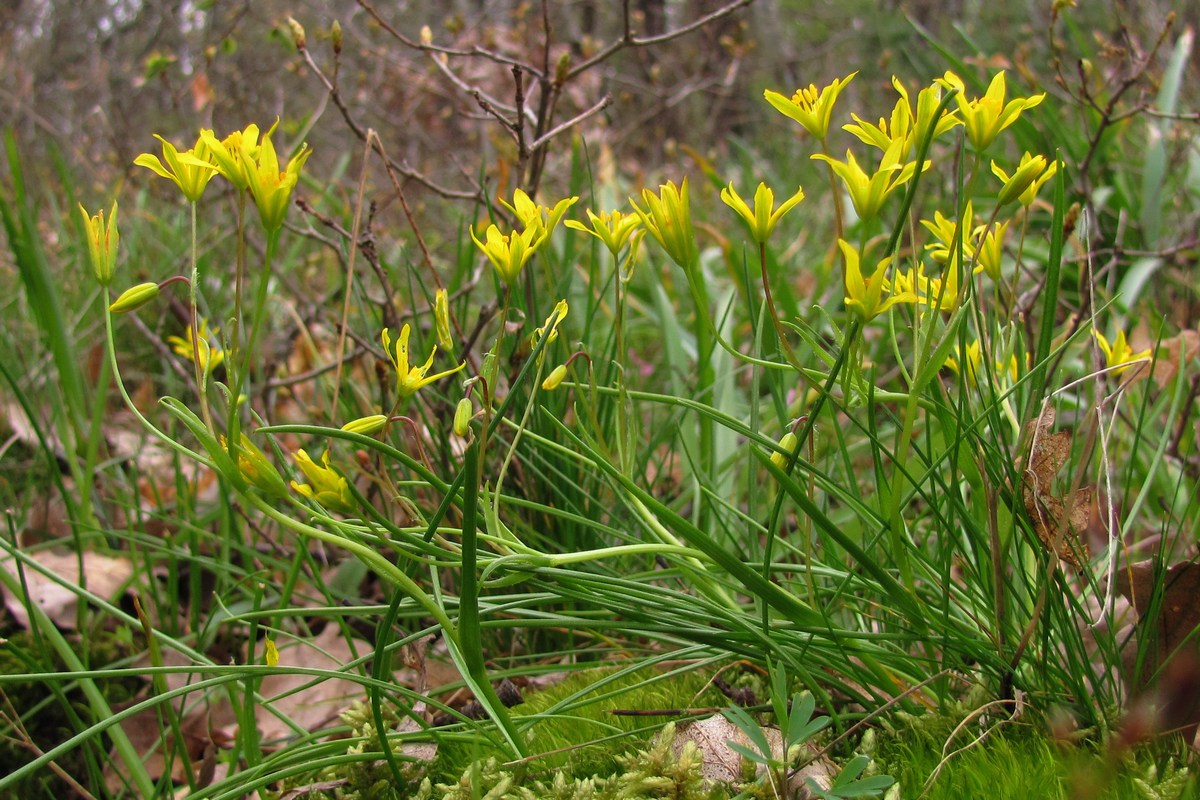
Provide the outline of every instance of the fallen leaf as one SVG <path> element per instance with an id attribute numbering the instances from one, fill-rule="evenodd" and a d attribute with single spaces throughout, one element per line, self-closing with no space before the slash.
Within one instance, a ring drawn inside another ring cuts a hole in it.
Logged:
<path id="1" fill-rule="evenodd" d="M 1200 648 L 1195 634 L 1200 625 L 1200 563 L 1193 561 L 1178 563 L 1164 569 L 1153 559 L 1129 565 L 1115 576 L 1115 590 L 1128 599 L 1138 613 L 1137 638 L 1126 645 L 1123 660 L 1128 685 L 1143 695 L 1141 706 L 1154 706 L 1157 720 L 1155 727 L 1161 731 L 1182 731 L 1189 742 L 1200 727 Z M 1137 663 L 1140 652 L 1143 663 Z"/>
<path id="2" fill-rule="evenodd" d="M 1154 365 L 1153 377 L 1160 388 L 1165 387 L 1173 381 L 1181 369 L 1186 369 L 1187 365 L 1200 353 L 1200 332 L 1188 329 L 1181 331 L 1175 336 L 1161 342 L 1157 360 Z"/>
<path id="3" fill-rule="evenodd" d="M 680 755 L 688 742 L 692 742 L 700 752 L 703 761 L 701 771 L 706 785 L 711 786 L 714 782 L 735 783 L 743 780 L 741 772 L 742 755 L 729 746 L 730 740 L 753 750 L 754 746 L 745 733 L 724 716 L 719 714 L 701 720 L 689 721 L 678 725 L 672 746 L 676 756 Z M 813 796 L 806 785 L 806 779 L 811 778 L 822 790 L 830 787 L 837 773 L 837 766 L 827 759 L 820 757 L 789 775 L 789 785 L 796 799 L 805 800 Z M 782 735 L 777 727 L 763 727 L 762 730 L 772 751 L 772 758 L 780 761 L 784 760 Z"/>
<path id="4" fill-rule="evenodd" d="M 133 575 L 133 565 L 128 560 L 85 551 L 81 556 L 64 551 L 42 550 L 28 556 L 55 577 L 51 577 L 29 566 L 22 570 L 30 599 L 61 629 L 70 630 L 75 628 L 77 620 L 78 599 L 80 591 L 80 561 L 86 574 L 86 591 L 105 600 L 113 600 L 129 583 Z M 0 586 L 6 608 L 22 628 L 29 628 L 29 614 L 23 599 L 12 595 Z M 16 578 L 19 570 L 12 556 L 0 560 L 0 567 Z"/>
<path id="5" fill-rule="evenodd" d="M 1087 529 L 1092 501 L 1092 488 L 1082 488 L 1060 498 L 1052 494 L 1053 480 L 1071 455 L 1071 434 L 1065 431 L 1051 433 L 1056 415 L 1053 408 L 1047 407 L 1038 418 L 1026 423 L 1025 436 L 1030 441 L 1028 454 L 1021 462 L 1025 464 L 1022 485 L 1024 504 L 1039 539 L 1047 549 L 1057 554 L 1063 561 L 1076 567 L 1081 565 L 1080 554 L 1085 560 L 1088 556 L 1088 546 L 1080 536 Z"/>

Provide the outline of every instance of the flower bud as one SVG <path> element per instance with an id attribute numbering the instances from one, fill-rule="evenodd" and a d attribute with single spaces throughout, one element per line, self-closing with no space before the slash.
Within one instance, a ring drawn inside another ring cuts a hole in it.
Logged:
<path id="1" fill-rule="evenodd" d="M 774 452 L 770 457 L 771 462 L 780 469 L 786 469 L 790 454 L 794 453 L 798 442 L 798 436 L 792 431 L 788 431 L 781 439 L 778 445 L 779 449 Z"/>
<path id="2" fill-rule="evenodd" d="M 564 365 L 558 365 L 542 383 L 542 389 L 546 391 L 552 391 L 558 387 L 563 381 L 567 374 L 567 367 Z"/>
<path id="3" fill-rule="evenodd" d="M 435 295 L 434 313 L 436 333 L 439 345 L 447 351 L 452 352 L 456 349 L 450 333 L 450 323 L 447 291 L 443 289 L 438 289 Z"/>
<path id="4" fill-rule="evenodd" d="M 116 314 L 129 313 L 155 300 L 159 294 L 160 289 L 158 283 L 148 282 L 137 285 L 126 290 L 110 305 L 109 312 Z"/>
<path id="5" fill-rule="evenodd" d="M 334 54 L 337 55 L 341 53 L 343 45 L 343 35 L 342 28 L 338 20 L 334 20 L 331 27 L 330 37 Z"/>
<path id="6" fill-rule="evenodd" d="M 89 256 L 95 277 L 102 286 L 108 286 L 111 282 L 115 269 L 119 239 L 117 224 L 118 205 L 115 199 L 106 223 L 102 210 L 93 216 L 89 216 L 83 205 L 78 206 L 83 217 L 88 244 Z"/>
<path id="7" fill-rule="evenodd" d="M 298 21 L 289 16 L 288 23 L 294 43 L 297 49 L 303 51 L 306 47 L 306 35 L 304 29 Z"/>
<path id="8" fill-rule="evenodd" d="M 384 427 L 388 420 L 387 415 L 377 414 L 356 419 L 342 426 L 341 430 L 368 436 L 373 435 Z"/>
<path id="9" fill-rule="evenodd" d="M 420 41 L 423 46 L 431 46 L 433 39 L 431 28 L 427 25 L 423 25 L 420 31 Z"/>
<path id="10" fill-rule="evenodd" d="M 473 415 L 473 406 L 472 401 L 468 398 L 464 397 L 457 404 L 453 420 L 453 433 L 460 438 L 466 438 L 469 431 L 470 422 Z"/>

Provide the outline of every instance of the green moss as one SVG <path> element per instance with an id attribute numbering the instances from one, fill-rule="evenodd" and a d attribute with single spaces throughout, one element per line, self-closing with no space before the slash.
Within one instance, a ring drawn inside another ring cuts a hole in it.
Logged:
<path id="1" fill-rule="evenodd" d="M 977 721 L 954 733 L 962 718 L 948 715 L 926 715 L 916 718 L 903 716 L 892 723 L 890 733 L 878 736 L 877 757 L 880 771 L 893 775 L 903 787 L 904 796 L 920 794 L 927 780 L 941 767 L 924 797 L 928 800 L 956 800 L 963 797 L 987 797 L 991 800 L 1015 800 L 1034 797 L 1050 800 L 1085 797 L 1109 800 L 1161 800 L 1198 796 L 1196 755 L 1180 744 L 1167 741 L 1142 747 L 1120 758 L 1105 754 L 1102 748 L 1092 743 L 1068 745 L 1051 740 L 1040 720 L 1020 720 L 995 727 L 983 743 L 962 751 L 983 732 Z M 960 751 L 947 760 L 943 753 Z"/>

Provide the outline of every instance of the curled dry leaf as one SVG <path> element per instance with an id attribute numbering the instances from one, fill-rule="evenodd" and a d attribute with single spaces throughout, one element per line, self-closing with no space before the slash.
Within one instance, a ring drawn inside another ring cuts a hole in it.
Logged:
<path id="1" fill-rule="evenodd" d="M 1190 330 L 1183 330 L 1175 336 L 1161 342 L 1158 358 L 1154 365 L 1153 377 L 1160 388 L 1165 387 L 1173 381 L 1181 370 L 1185 370 L 1188 364 L 1200 354 L 1200 332 Z"/>
<path id="2" fill-rule="evenodd" d="M 133 566 L 129 560 L 88 552 L 78 556 L 73 553 L 54 551 L 40 551 L 30 555 L 31 559 L 55 577 L 51 577 L 31 567 L 25 567 L 23 571 L 30 599 L 61 629 L 73 629 L 76 625 L 78 601 L 80 590 L 80 562 L 87 577 L 86 591 L 106 600 L 112 600 L 128 585 L 133 575 Z M 14 597 L 0 586 L 0 593 L 10 614 L 22 628 L 29 629 L 29 614 L 20 597 Z M 14 558 L 0 559 L 0 567 L 16 577 L 19 571 Z"/>
<path id="3" fill-rule="evenodd" d="M 1026 424 L 1025 436 L 1029 441 L 1029 450 L 1022 462 L 1023 466 L 1022 494 L 1025 507 L 1039 539 L 1045 547 L 1067 563 L 1078 568 L 1088 556 L 1088 548 L 1081 535 L 1087 528 L 1093 493 L 1090 487 L 1082 488 L 1061 497 L 1052 494 L 1054 478 L 1069 458 L 1071 447 L 1071 434 L 1065 431 L 1051 432 L 1056 416 L 1053 408 L 1047 407 L 1038 418 Z"/>

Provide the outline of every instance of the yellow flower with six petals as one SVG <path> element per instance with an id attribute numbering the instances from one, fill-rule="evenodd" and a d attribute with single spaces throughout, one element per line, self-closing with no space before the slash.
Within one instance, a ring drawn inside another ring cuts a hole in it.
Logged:
<path id="1" fill-rule="evenodd" d="M 409 347 L 410 325 L 406 323 L 402 328 L 398 339 L 393 350 L 389 329 L 383 329 L 381 336 L 384 348 L 397 372 L 397 393 L 402 400 L 410 397 L 423 387 L 444 377 L 457 372 L 465 367 L 465 361 L 454 368 L 430 376 L 426 375 L 432 366 L 437 349 L 436 344 L 425 363 L 421 367 L 409 366 Z"/>
<path id="2" fill-rule="evenodd" d="M 765 99 L 780 112 L 797 122 L 819 141 L 823 141 L 827 138 L 834 104 L 843 89 L 858 73 L 854 72 L 843 79 L 837 79 L 819 91 L 814 84 L 796 91 L 791 98 L 769 89 L 764 92 Z"/>

